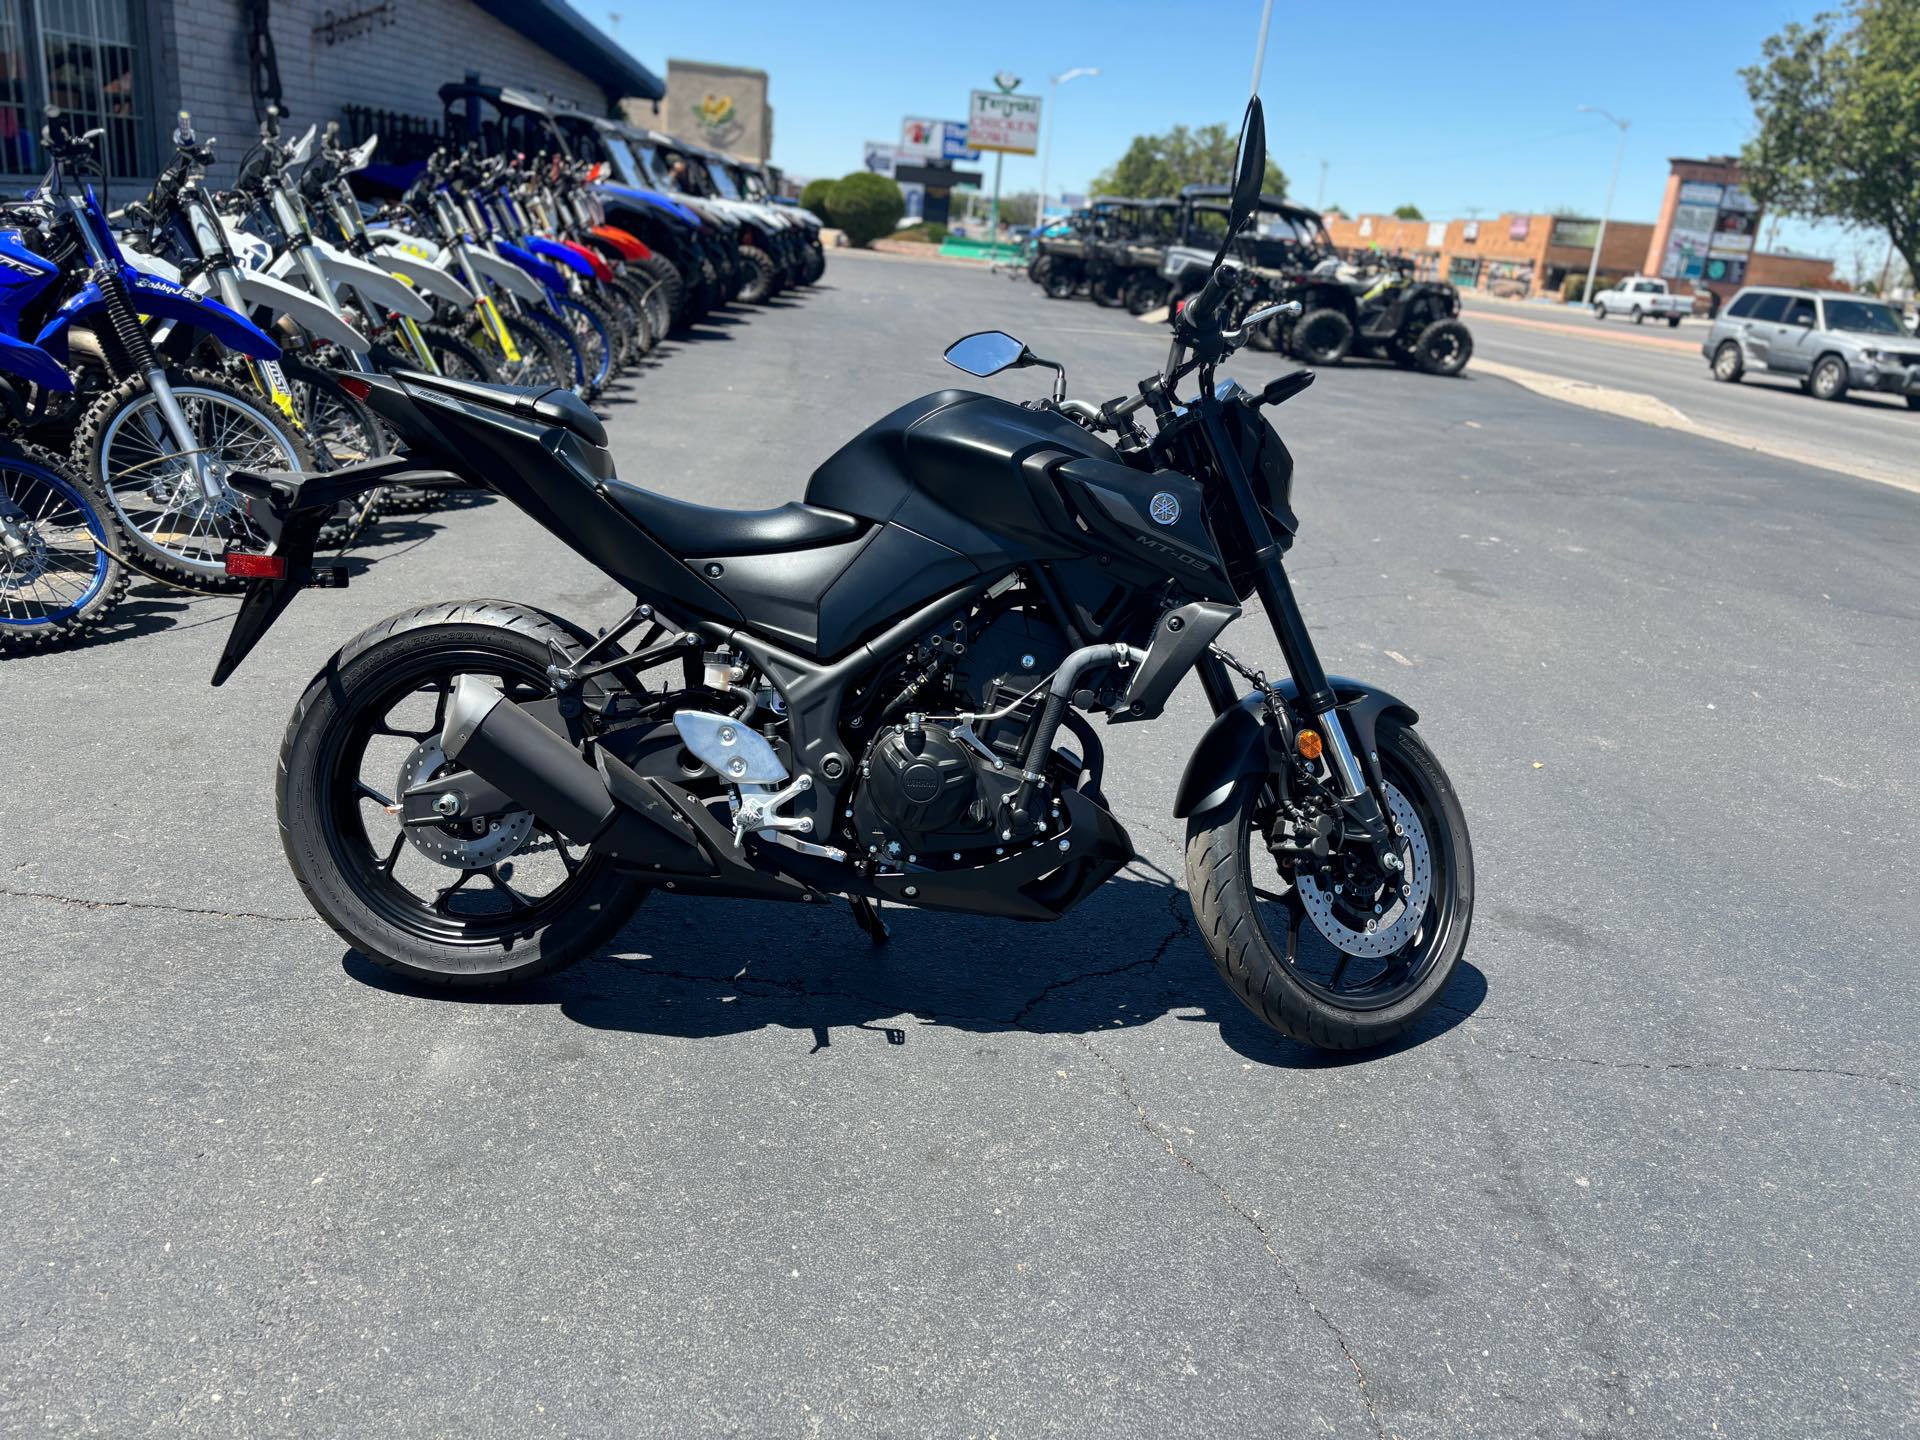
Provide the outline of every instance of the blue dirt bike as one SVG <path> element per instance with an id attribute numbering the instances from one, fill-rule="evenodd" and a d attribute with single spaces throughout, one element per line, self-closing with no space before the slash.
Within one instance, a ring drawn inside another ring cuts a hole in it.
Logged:
<path id="1" fill-rule="evenodd" d="M 9 438 L 0 438 L 0 649 L 26 648 L 74 638 L 90 630 L 124 595 L 129 581 L 115 556 L 116 534 L 112 522 L 94 506 L 81 479 L 55 455 Z M 47 351 L 18 337 L 21 312 L 59 278 L 59 266 L 25 246 L 19 229 L 0 229 L 0 406 L 15 425 L 25 416 L 29 396 L 35 391 L 68 394 L 74 387 L 68 372 Z"/>

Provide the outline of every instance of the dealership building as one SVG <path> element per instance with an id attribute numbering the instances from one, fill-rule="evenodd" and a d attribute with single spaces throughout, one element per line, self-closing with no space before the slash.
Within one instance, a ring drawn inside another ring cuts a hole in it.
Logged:
<path id="1" fill-rule="evenodd" d="M 667 93 L 661 81 L 562 0 L 0 0 L 0 44 L 11 61 L 0 97 L 0 170 L 13 177 L 36 176 L 43 168 L 38 141 L 44 107 L 57 104 L 78 128 L 103 127 L 111 173 L 120 178 L 150 178 L 165 161 L 177 110 L 189 110 L 200 133 L 218 136 L 224 179 L 257 133 L 261 106 L 275 96 L 293 126 L 340 119 L 349 129 L 430 144 L 441 123 L 440 85 L 469 77 L 552 95 L 597 113 L 609 113 L 623 99 L 657 102 Z"/>
<path id="2" fill-rule="evenodd" d="M 1759 249 L 1761 211 L 1745 190 L 1739 165 L 1730 158 L 1700 160 L 1673 158 L 1658 217 L 1654 222 L 1608 221 L 1597 270 L 1602 281 L 1638 274 L 1662 276 L 1678 294 L 1711 289 L 1723 301 L 1744 283 L 1831 288 L 1835 283 L 1830 260 Z M 1326 223 L 1335 245 L 1344 250 L 1376 250 L 1413 259 L 1418 275 L 1513 298 L 1559 297 L 1568 276 L 1586 276 L 1600 227 L 1595 219 L 1538 213 L 1506 213 L 1497 217 L 1410 222 L 1385 215 L 1329 216 Z"/>

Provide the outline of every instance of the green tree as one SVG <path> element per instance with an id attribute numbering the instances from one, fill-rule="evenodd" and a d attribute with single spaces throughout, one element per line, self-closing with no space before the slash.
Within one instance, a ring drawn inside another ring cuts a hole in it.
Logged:
<path id="1" fill-rule="evenodd" d="M 1762 206 L 1791 215 L 1828 219 L 1884 230 L 1910 269 L 1920 274 L 1920 0 L 1855 0 L 1843 11 L 1818 14 L 1811 25 L 1791 24 L 1764 42 L 1761 62 L 1741 72 L 1756 112 L 1757 132 L 1741 156 L 1751 191 Z"/>
<path id="2" fill-rule="evenodd" d="M 1426 217 L 1417 206 L 1410 203 L 1397 207 L 1393 212 L 1394 218 L 1406 221 L 1424 221 Z"/>
<path id="3" fill-rule="evenodd" d="M 801 192 L 800 199 L 801 206 L 816 215 L 824 222 L 831 223 L 828 211 L 828 197 L 835 183 L 831 179 L 821 178 L 810 181 Z"/>
<path id="4" fill-rule="evenodd" d="M 1120 158 L 1092 181 L 1092 193 L 1134 197 L 1173 196 L 1187 184 L 1222 184 L 1231 182 L 1238 130 L 1217 122 L 1194 129 L 1180 124 L 1158 135 L 1137 135 Z M 1268 194 L 1285 195 L 1287 180 L 1281 168 L 1269 158 L 1263 187 Z"/>
<path id="5" fill-rule="evenodd" d="M 856 171 L 836 182 L 825 197 L 829 222 L 846 233 L 850 244 L 859 247 L 868 246 L 875 240 L 891 233 L 905 212 L 904 197 L 898 184 L 890 178 L 867 171 Z"/>

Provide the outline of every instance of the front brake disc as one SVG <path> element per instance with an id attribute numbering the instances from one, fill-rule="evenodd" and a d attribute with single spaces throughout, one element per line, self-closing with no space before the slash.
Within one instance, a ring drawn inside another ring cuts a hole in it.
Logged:
<path id="1" fill-rule="evenodd" d="M 1389 818 L 1395 829 L 1404 868 L 1401 883 L 1405 890 L 1381 914 L 1358 927 L 1346 923 L 1339 913 L 1339 899 L 1302 868 L 1294 879 L 1305 911 L 1317 931 L 1332 945 L 1350 955 L 1375 958 L 1396 953 L 1416 935 L 1433 885 L 1430 841 L 1409 800 L 1389 781 L 1385 786 Z"/>

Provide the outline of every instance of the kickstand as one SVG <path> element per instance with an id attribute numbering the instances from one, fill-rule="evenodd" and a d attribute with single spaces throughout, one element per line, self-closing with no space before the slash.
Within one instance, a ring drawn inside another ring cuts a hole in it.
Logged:
<path id="1" fill-rule="evenodd" d="M 854 920 L 875 945 L 886 944 L 890 939 L 890 930 L 880 915 L 878 906 L 863 896 L 849 897 Z"/>

